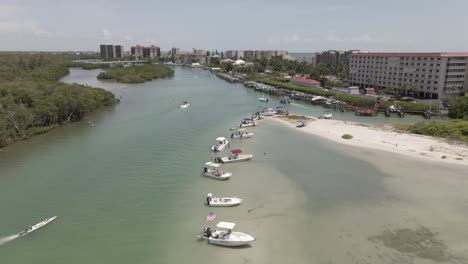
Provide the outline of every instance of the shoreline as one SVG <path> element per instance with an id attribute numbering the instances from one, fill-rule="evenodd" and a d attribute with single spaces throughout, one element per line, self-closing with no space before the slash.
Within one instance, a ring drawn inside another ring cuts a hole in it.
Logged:
<path id="1" fill-rule="evenodd" d="M 430 161 L 434 161 L 468 166 L 468 146 L 461 143 L 449 143 L 448 140 L 427 136 L 401 132 L 396 131 L 388 126 L 381 126 L 362 124 L 348 121 L 319 119 L 311 117 L 313 121 L 309 122 L 307 126 L 300 129 L 303 133 L 314 135 L 338 143 L 357 147 L 384 151 Z M 295 129 L 298 122 L 285 120 L 276 116 L 271 119 Z M 351 139 L 342 139 L 343 134 L 350 134 L 354 137 Z"/>

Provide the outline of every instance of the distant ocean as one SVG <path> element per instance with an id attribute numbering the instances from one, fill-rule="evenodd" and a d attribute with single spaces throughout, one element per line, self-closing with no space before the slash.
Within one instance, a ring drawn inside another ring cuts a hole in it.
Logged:
<path id="1" fill-rule="evenodd" d="M 314 56 L 315 53 L 311 52 L 289 52 L 289 55 L 295 58 L 310 57 Z"/>

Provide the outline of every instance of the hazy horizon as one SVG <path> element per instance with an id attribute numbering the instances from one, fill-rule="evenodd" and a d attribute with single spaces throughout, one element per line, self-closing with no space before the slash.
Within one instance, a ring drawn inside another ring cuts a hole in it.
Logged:
<path id="1" fill-rule="evenodd" d="M 93 0 L 71 1 L 47 0 L 42 1 L 24 0 L 0 0 L 0 51 L 98 51 L 100 44 L 108 43 L 122 45 L 127 52 L 132 45 L 158 45 L 163 50 L 167 50 L 174 46 L 186 50 L 196 49 L 217 50 L 275 49 L 303 53 L 332 49 L 347 50 L 354 49 L 379 52 L 432 52 L 467 51 L 468 29 L 462 25 L 468 25 L 468 17 L 464 14 L 468 7 L 468 2 L 460 0 L 450 1 L 450 5 L 433 0 L 423 1 L 382 1 L 358 0 L 351 3 L 343 0 L 319 1 L 294 0 L 286 2 L 274 0 L 270 1 L 263 0 L 222 3 L 209 0 L 193 1 L 141 1 L 137 3 L 128 1 Z"/>

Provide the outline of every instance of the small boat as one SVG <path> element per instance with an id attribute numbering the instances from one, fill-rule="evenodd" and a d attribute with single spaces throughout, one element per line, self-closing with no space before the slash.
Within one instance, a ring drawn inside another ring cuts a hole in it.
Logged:
<path id="1" fill-rule="evenodd" d="M 260 114 L 264 116 L 272 116 L 276 114 L 276 110 L 275 112 L 272 108 L 265 108 L 267 109 L 262 109 L 262 111 L 260 111 Z"/>
<path id="2" fill-rule="evenodd" d="M 219 151 L 223 150 L 229 143 L 226 139 L 227 138 L 221 137 L 217 137 L 219 138 L 216 138 L 217 143 L 216 144 L 212 146 L 211 150 L 216 152 Z"/>
<path id="3" fill-rule="evenodd" d="M 231 156 L 218 158 L 218 162 L 219 161 L 223 163 L 230 163 L 235 162 L 246 161 L 250 160 L 253 156 L 252 154 L 240 154 L 243 152 L 239 149 L 233 149 L 235 150 L 231 150 L 231 154 L 229 155 Z"/>
<path id="4" fill-rule="evenodd" d="M 190 104 L 186 101 L 182 102 L 182 105 L 179 106 L 182 108 L 188 108 Z"/>
<path id="5" fill-rule="evenodd" d="M 281 106 L 277 106 L 279 107 L 276 107 L 276 114 L 279 115 L 289 115 L 289 113 L 287 109 Z"/>
<path id="6" fill-rule="evenodd" d="M 54 216 L 50 218 L 47 218 L 41 222 L 38 223 L 32 226 L 30 226 L 25 229 L 19 233 L 18 232 L 18 236 L 23 236 L 28 234 L 48 224 L 57 218 L 57 216 Z"/>
<path id="7" fill-rule="evenodd" d="M 330 111 L 326 111 L 324 115 L 323 116 L 324 119 L 331 119 L 332 117 L 332 113 Z"/>
<path id="8" fill-rule="evenodd" d="M 254 121 L 259 120 L 265 118 L 259 113 L 261 112 L 257 112 L 253 114 L 250 119 Z"/>
<path id="9" fill-rule="evenodd" d="M 288 96 L 284 96 L 280 101 L 280 103 L 287 104 L 291 103 L 291 102 Z"/>
<path id="10" fill-rule="evenodd" d="M 246 118 L 242 120 L 240 125 L 238 126 L 242 128 L 245 127 L 250 127 L 258 125 L 251 119 L 253 118 Z"/>
<path id="11" fill-rule="evenodd" d="M 90 127 L 94 127 L 96 124 L 90 121 L 88 121 L 88 123 Z"/>
<path id="12" fill-rule="evenodd" d="M 214 196 L 210 193 L 208 193 L 206 199 L 207 205 L 211 207 L 229 207 L 238 205 L 242 203 L 242 199 L 235 197 L 211 197 Z"/>
<path id="13" fill-rule="evenodd" d="M 198 237 L 207 240 L 211 244 L 219 245 L 223 246 L 232 247 L 244 246 L 249 244 L 251 242 L 255 241 L 255 238 L 247 234 L 240 232 L 234 232 L 232 231 L 236 224 L 227 222 L 219 222 L 216 227 L 222 230 L 215 230 L 209 227 L 205 227 L 202 232 L 202 235 Z"/>
<path id="14" fill-rule="evenodd" d="M 231 133 L 231 139 L 243 139 L 250 138 L 255 134 L 253 133 L 245 131 L 245 129 L 239 129 L 237 132 L 233 133 Z"/>
<path id="15" fill-rule="evenodd" d="M 269 101 L 268 98 L 262 98 L 264 97 L 258 99 L 260 100 L 258 101 L 263 102 L 268 102 Z"/>
<path id="16" fill-rule="evenodd" d="M 222 165 L 211 162 L 208 162 L 204 164 L 207 166 L 203 168 L 202 174 L 205 176 L 216 179 L 221 180 L 226 180 L 233 175 L 231 174 L 233 173 L 223 171 L 218 168 Z"/>

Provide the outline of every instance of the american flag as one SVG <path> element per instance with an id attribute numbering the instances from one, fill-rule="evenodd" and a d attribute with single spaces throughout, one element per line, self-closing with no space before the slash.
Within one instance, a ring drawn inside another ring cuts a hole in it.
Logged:
<path id="1" fill-rule="evenodd" d="M 213 221 L 216 217 L 217 216 L 213 213 L 215 212 L 211 212 L 207 215 L 206 220 L 206 221 L 210 222 L 208 221 Z"/>

